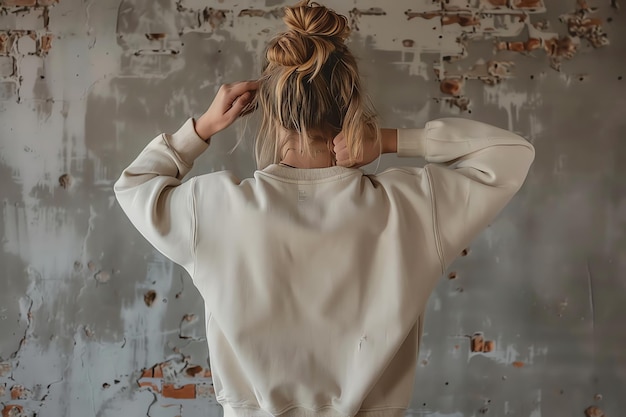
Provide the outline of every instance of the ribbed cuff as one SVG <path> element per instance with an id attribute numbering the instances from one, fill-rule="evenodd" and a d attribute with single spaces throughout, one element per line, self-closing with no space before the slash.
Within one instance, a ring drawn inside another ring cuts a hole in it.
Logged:
<path id="1" fill-rule="evenodd" d="M 397 140 L 397 156 L 402 157 L 421 157 L 426 155 L 426 146 L 425 129 L 411 128 L 413 129 L 398 129 Z"/>
<path id="2" fill-rule="evenodd" d="M 180 128 L 176 133 L 170 135 L 169 145 L 173 148 L 182 160 L 186 163 L 190 165 L 209 147 L 209 143 L 204 141 L 197 133 L 195 130 L 193 118 L 189 118 Z"/>

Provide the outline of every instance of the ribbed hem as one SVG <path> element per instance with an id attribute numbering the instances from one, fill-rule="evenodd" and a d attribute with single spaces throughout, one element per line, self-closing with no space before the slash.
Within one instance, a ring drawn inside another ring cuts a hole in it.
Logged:
<path id="1" fill-rule="evenodd" d="M 414 128 L 412 129 L 398 129 L 397 144 L 397 156 L 402 157 L 421 157 L 426 155 L 426 148 L 425 129 L 418 129 Z"/>
<path id="2" fill-rule="evenodd" d="M 347 414 L 330 407 L 315 410 L 297 407 L 292 408 L 285 411 L 280 414 L 272 414 L 266 411 L 260 409 L 245 407 L 233 407 L 227 404 L 222 404 L 224 411 L 224 417 L 271 417 L 275 416 L 286 417 L 372 417 L 404 417 L 406 410 L 405 408 L 388 408 L 376 410 L 361 410 L 354 414 Z"/>
<path id="3" fill-rule="evenodd" d="M 170 135 L 169 145 L 171 146 L 181 159 L 184 162 L 190 165 L 209 147 L 209 143 L 200 138 L 195 130 L 193 118 L 189 118 L 179 129 L 176 133 Z"/>

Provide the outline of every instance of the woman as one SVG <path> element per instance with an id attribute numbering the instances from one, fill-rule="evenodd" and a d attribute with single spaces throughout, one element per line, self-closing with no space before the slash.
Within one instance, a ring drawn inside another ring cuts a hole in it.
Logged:
<path id="1" fill-rule="evenodd" d="M 228 416 L 308 416 L 403 416 L 411 395 L 425 303 L 443 271 L 508 202 L 523 183 L 534 157 L 534 148 L 519 135 L 478 122 L 453 117 L 431 121 L 422 129 L 379 129 L 374 112 L 362 92 L 356 62 L 344 43 L 349 31 L 346 18 L 322 6 L 305 1 L 284 11 L 288 30 L 276 36 L 267 47 L 265 67 L 260 81 L 236 83 L 222 87 L 208 110 L 196 121 L 191 118 L 174 134 L 163 134 L 154 139 L 125 171 L 114 186 L 118 201 L 132 222 L 153 246 L 187 270 L 205 300 L 207 337 L 216 396 Z M 208 148 L 210 139 L 245 113 L 257 108 L 263 118 L 256 144 L 257 170 L 252 178 L 240 180 L 226 170 L 182 181 L 197 157 Z M 375 160 L 381 153 L 394 152 L 403 157 L 423 156 L 428 163 L 425 167 L 391 168 L 378 175 L 365 175 L 357 168 Z"/>

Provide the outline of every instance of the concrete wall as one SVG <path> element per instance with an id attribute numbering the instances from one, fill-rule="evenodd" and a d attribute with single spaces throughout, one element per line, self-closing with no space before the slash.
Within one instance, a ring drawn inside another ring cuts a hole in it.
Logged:
<path id="1" fill-rule="evenodd" d="M 0 272 L 0 408 L 3 416 L 216 416 L 222 413 L 214 398 L 204 336 L 202 301 L 183 270 L 162 258 L 131 226 L 113 199 L 112 183 L 149 140 L 162 131 L 173 132 L 188 116 L 199 115 L 210 103 L 220 83 L 253 78 L 260 72 L 260 54 L 268 35 L 280 28 L 280 0 L 253 1 L 217 0 L 0 0 L 0 196 L 2 201 Z M 617 0 L 351 0 L 325 3 L 350 16 L 355 30 L 350 43 L 386 127 L 421 127 L 428 119 L 459 114 L 508 128 L 527 137 L 537 147 L 537 158 L 524 189 L 498 220 L 478 238 L 441 281 L 430 302 L 410 414 L 428 416 L 533 416 L 622 415 L 626 406 L 626 332 L 624 328 L 626 273 L 626 98 L 626 20 Z M 253 173 L 252 133 L 239 124 L 222 134 L 194 168 L 194 174 L 227 168 L 245 177 Z M 421 161 L 385 155 L 378 169 Z M 247 138 L 234 153 L 228 152 L 241 136 Z"/>

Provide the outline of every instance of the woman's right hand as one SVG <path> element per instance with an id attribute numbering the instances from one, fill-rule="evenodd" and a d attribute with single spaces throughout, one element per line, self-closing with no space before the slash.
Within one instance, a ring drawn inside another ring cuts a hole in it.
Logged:
<path id="1" fill-rule="evenodd" d="M 335 156 L 336 156 L 336 165 L 351 168 L 358 168 L 367 165 L 375 160 L 383 153 L 389 153 L 396 152 L 397 133 L 397 129 L 381 129 L 381 141 L 382 147 L 374 140 L 368 140 L 364 141 L 363 155 L 357 160 L 350 160 L 345 137 L 342 131 L 333 140 Z"/>

